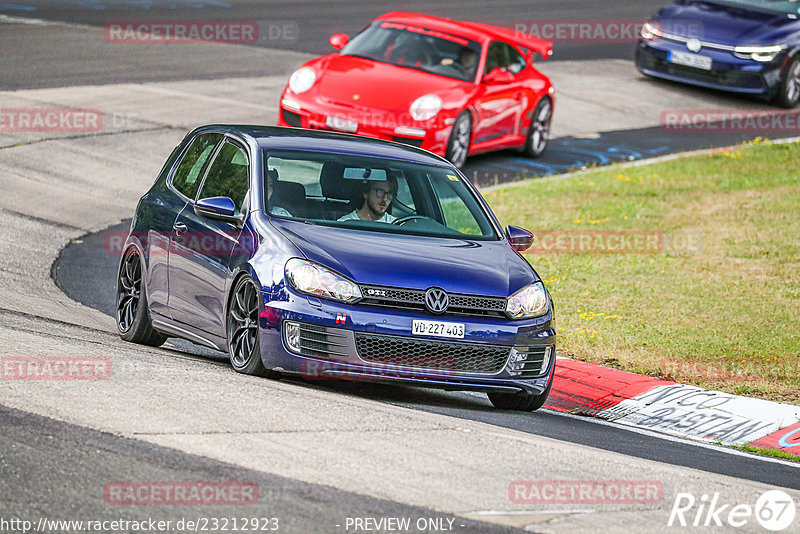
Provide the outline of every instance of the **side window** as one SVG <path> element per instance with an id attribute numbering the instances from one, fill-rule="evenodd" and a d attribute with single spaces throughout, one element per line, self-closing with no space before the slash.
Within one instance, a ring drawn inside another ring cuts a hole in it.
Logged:
<path id="1" fill-rule="evenodd" d="M 203 184 L 199 198 L 205 198 L 223 196 L 231 198 L 236 206 L 236 214 L 240 213 L 245 196 L 249 188 L 249 168 L 247 156 L 244 150 L 226 140 L 217 154 L 210 166 L 205 180 Z"/>
<path id="2" fill-rule="evenodd" d="M 506 43 L 501 41 L 496 41 L 491 43 L 487 51 L 487 59 L 485 72 L 488 73 L 495 68 L 502 68 L 514 74 L 518 73 L 524 69 L 526 64 L 524 59 L 513 47 Z"/>
<path id="3" fill-rule="evenodd" d="M 212 134 L 205 134 L 197 136 L 186 151 L 172 179 L 172 184 L 177 190 L 190 199 L 194 199 L 200 184 L 200 179 L 214 149 L 221 139 L 223 135 L 214 133 Z"/>

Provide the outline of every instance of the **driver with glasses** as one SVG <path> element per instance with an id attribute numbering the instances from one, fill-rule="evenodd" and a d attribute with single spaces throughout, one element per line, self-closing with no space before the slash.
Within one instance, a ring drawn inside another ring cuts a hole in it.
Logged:
<path id="1" fill-rule="evenodd" d="M 338 221 L 360 220 L 387 223 L 393 223 L 397 218 L 386 212 L 392 201 L 396 196 L 398 189 L 397 179 L 390 175 L 386 181 L 375 181 L 367 182 L 365 189 L 362 193 L 363 199 L 361 207 L 339 218 Z"/>

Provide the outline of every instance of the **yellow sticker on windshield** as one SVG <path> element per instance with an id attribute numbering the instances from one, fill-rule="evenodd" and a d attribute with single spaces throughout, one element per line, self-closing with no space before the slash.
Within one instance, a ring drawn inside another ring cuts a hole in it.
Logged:
<path id="1" fill-rule="evenodd" d="M 448 174 L 447 173 L 447 178 L 452 181 L 459 181 L 458 177 L 456 175 Z"/>

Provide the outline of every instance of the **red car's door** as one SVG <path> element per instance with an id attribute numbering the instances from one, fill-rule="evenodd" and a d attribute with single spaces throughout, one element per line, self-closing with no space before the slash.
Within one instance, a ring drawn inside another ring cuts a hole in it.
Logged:
<path id="1" fill-rule="evenodd" d="M 477 112 L 473 126 L 472 148 L 478 150 L 485 145 L 493 145 L 519 137 L 525 109 L 530 97 L 528 89 L 521 82 L 520 78 L 525 67 L 525 59 L 512 47 L 503 41 L 494 41 L 488 47 L 486 64 L 480 88 L 473 104 Z"/>

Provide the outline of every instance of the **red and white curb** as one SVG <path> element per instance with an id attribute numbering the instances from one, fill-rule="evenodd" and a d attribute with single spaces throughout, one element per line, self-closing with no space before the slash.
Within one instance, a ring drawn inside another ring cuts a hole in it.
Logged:
<path id="1" fill-rule="evenodd" d="M 725 393 L 653 378 L 566 358 L 558 358 L 554 380 L 548 400 L 544 407 L 563 412 L 600 418 L 621 424 L 686 438 L 728 445 L 746 445 L 766 449 L 777 449 L 800 456 L 800 406 L 779 403 Z"/>

